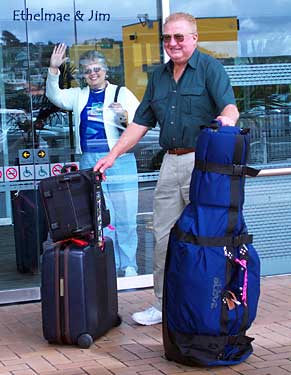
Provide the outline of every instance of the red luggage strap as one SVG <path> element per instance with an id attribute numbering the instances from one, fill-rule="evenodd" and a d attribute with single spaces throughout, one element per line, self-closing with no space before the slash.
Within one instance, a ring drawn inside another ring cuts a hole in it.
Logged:
<path id="1" fill-rule="evenodd" d="M 65 246 L 69 244 L 70 243 L 72 243 L 76 245 L 81 247 L 86 246 L 90 243 L 89 242 L 85 240 L 76 238 L 69 238 L 65 239 L 58 242 L 63 246 Z"/>
<path id="2" fill-rule="evenodd" d="M 71 237 L 73 238 L 69 238 L 59 241 L 59 242 L 62 247 L 66 247 L 69 244 L 74 244 L 80 247 L 84 247 L 89 245 L 90 243 L 91 242 L 83 239 L 75 238 Z M 104 251 L 105 243 L 105 241 L 103 237 L 102 240 L 101 246 L 99 245 L 101 251 Z"/>

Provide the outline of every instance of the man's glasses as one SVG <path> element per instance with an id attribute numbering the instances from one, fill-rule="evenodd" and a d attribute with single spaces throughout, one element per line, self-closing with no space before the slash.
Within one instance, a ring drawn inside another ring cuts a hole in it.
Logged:
<path id="1" fill-rule="evenodd" d="M 192 35 L 196 33 L 192 33 L 184 34 L 177 33 L 175 34 L 163 34 L 161 37 L 162 41 L 165 43 L 169 43 L 173 37 L 176 42 L 179 43 L 183 42 L 186 35 Z"/>
<path id="2" fill-rule="evenodd" d="M 87 75 L 89 75 L 93 73 L 94 71 L 94 73 L 98 73 L 102 70 L 104 70 L 100 67 L 93 67 L 92 69 L 90 68 L 84 70 L 84 74 Z"/>

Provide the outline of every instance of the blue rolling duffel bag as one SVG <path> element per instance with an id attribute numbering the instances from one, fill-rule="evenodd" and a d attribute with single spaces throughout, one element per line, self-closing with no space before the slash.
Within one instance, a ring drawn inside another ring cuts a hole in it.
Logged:
<path id="1" fill-rule="evenodd" d="M 201 130 L 197 143 L 195 167 L 192 174 L 190 189 L 190 202 L 171 231 L 166 259 L 163 304 L 163 338 L 166 358 L 187 365 L 217 366 L 237 364 L 245 360 L 253 351 L 251 343 L 254 339 L 246 336 L 246 331 L 255 319 L 260 291 L 260 264 L 258 256 L 252 244 L 252 236 L 248 234 L 242 211 L 244 200 L 244 189 L 245 175 L 256 176 L 259 171 L 246 166 L 249 149 L 249 132 L 236 127 L 212 125 Z"/>

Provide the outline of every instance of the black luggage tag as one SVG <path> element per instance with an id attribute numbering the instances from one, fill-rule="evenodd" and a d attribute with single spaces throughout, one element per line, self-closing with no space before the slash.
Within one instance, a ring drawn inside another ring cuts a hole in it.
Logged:
<path id="1" fill-rule="evenodd" d="M 92 173 L 93 183 L 93 223 L 94 241 L 103 252 L 104 249 L 103 229 L 102 216 L 102 207 L 101 186 L 102 176 L 100 172 L 94 172 Z"/>

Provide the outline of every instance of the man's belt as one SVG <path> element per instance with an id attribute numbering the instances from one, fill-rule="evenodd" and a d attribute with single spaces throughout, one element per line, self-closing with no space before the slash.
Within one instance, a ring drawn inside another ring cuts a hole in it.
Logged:
<path id="1" fill-rule="evenodd" d="M 182 155 L 190 153 L 195 152 L 195 148 L 175 148 L 171 149 L 168 149 L 167 152 L 169 154 Z"/>

